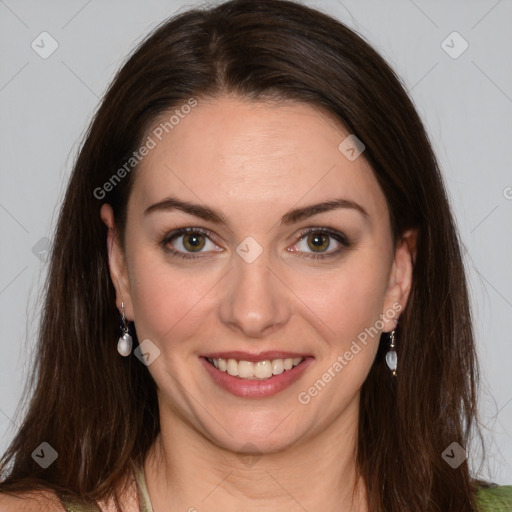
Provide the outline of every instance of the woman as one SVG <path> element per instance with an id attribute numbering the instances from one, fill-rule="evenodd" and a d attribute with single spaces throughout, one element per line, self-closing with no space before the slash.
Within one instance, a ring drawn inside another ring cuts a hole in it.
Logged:
<path id="1" fill-rule="evenodd" d="M 235 0 L 209 9 L 188 11 L 165 22 L 131 56 L 111 85 L 81 148 L 61 211 L 52 254 L 32 400 L 24 422 L 3 459 L 1 510 L 167 510 L 210 511 L 253 510 L 448 511 L 509 510 L 511 488 L 489 488 L 470 477 L 465 450 L 475 420 L 477 371 L 467 290 L 458 237 L 440 173 L 422 124 L 395 74 L 375 51 L 339 21 L 293 2 Z"/>

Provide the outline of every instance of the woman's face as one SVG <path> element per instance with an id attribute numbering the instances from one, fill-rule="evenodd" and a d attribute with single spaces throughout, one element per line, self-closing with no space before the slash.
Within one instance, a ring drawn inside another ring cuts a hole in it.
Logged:
<path id="1" fill-rule="evenodd" d="M 110 266 L 119 308 L 124 300 L 127 319 L 134 321 L 138 337 L 148 355 L 149 368 L 158 388 L 162 424 L 186 426 L 222 447 L 237 451 L 249 443 L 263 453 L 282 449 L 307 440 L 338 423 L 357 422 L 359 391 L 375 358 L 381 331 L 390 331 L 407 300 L 412 270 L 411 255 L 407 244 L 393 248 L 386 200 L 366 160 L 343 142 L 350 133 L 325 114 L 305 104 L 254 102 L 226 96 L 211 100 L 201 100 L 167 132 L 155 125 L 150 134 L 155 144 L 138 167 L 128 206 L 124 255 L 116 243 L 111 247 Z M 113 225 L 111 208 L 105 204 L 101 215 L 108 226 Z M 287 360 L 304 360 L 293 370 Z"/>

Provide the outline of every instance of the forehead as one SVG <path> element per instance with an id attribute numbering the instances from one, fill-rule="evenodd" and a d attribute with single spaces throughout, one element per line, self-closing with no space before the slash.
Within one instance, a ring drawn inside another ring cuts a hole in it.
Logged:
<path id="1" fill-rule="evenodd" d="M 161 199 L 167 194 L 179 195 L 194 201 L 200 200 L 222 210 L 258 204 L 263 208 L 285 209 L 300 202 L 309 203 L 334 197 L 345 197 L 365 205 L 365 209 L 372 215 L 380 215 L 386 207 L 385 199 L 368 163 L 361 157 L 351 161 L 338 148 L 350 133 L 344 126 L 327 113 L 308 104 L 289 101 L 252 101 L 227 96 L 208 100 L 199 100 L 193 108 L 180 110 L 176 115 L 174 110 L 158 119 L 147 133 L 154 146 L 143 159 L 137 169 L 132 196 L 141 209 Z"/>

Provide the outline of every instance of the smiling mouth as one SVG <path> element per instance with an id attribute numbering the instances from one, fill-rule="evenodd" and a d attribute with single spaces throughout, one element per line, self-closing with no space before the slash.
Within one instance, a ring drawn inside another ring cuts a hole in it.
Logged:
<path id="1" fill-rule="evenodd" d="M 206 361 L 220 371 L 241 379 L 254 380 L 267 380 L 290 370 L 303 363 L 305 358 L 301 357 L 293 358 L 265 360 L 254 362 L 243 360 L 216 358 L 205 357 Z"/>

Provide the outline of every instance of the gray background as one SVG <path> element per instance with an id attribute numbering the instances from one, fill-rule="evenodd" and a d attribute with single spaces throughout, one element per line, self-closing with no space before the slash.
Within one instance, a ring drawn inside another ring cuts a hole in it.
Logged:
<path id="1" fill-rule="evenodd" d="M 403 79 L 427 127 L 443 171 L 461 235 L 470 281 L 475 327 L 482 370 L 481 415 L 487 446 L 487 460 L 482 466 L 478 453 L 472 449 L 474 470 L 499 483 L 512 484 L 512 342 L 509 323 L 512 317 L 512 176 L 510 168 L 512 144 L 512 0 L 449 1 L 403 0 L 384 1 L 370 0 L 324 1 L 306 2 L 332 14 L 356 30 L 379 50 Z M 0 223 L 2 238 L 0 257 L 0 312 L 2 329 L 0 367 L 0 451 L 5 450 L 19 423 L 16 413 L 35 338 L 40 307 L 40 295 L 46 269 L 45 254 L 80 139 L 104 91 L 130 50 L 149 30 L 171 14 L 197 3 L 177 1 L 0 0 L 0 135 L 2 142 L 0 165 Z M 58 49 L 45 60 L 31 48 L 32 41 L 49 50 L 51 40 L 38 37 L 45 30 L 58 42 Z"/>

